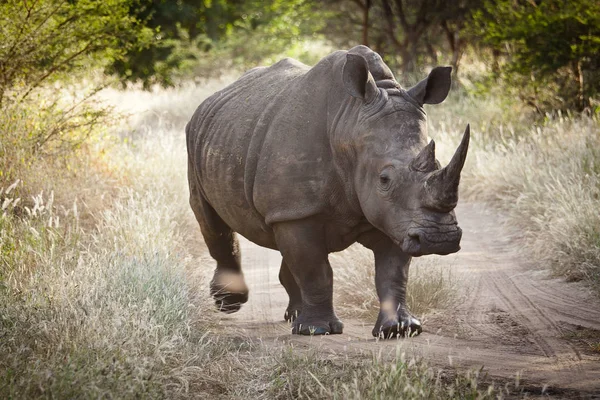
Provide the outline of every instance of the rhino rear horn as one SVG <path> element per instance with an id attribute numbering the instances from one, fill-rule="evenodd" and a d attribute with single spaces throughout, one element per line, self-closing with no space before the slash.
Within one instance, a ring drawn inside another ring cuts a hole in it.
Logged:
<path id="1" fill-rule="evenodd" d="M 456 205 L 458 201 L 458 191 L 460 179 L 460 175 L 466 159 L 470 138 L 470 125 L 467 125 L 462 140 L 448 165 L 442 169 L 434 172 L 430 176 L 425 183 L 427 196 L 426 203 L 431 207 L 445 211 L 452 210 Z"/>
<path id="2" fill-rule="evenodd" d="M 435 157 L 435 143 L 432 139 L 429 144 L 421 150 L 421 152 L 412 160 L 410 164 L 410 168 L 414 171 L 429 172 L 433 171 L 437 169 L 437 165 Z"/>
<path id="3" fill-rule="evenodd" d="M 356 98 L 360 98 L 368 102 L 372 100 L 377 96 L 378 90 L 374 79 L 369 70 L 367 61 L 362 55 L 348 53 L 346 56 L 346 60 L 342 72 L 342 78 L 345 89 L 350 95 Z"/>

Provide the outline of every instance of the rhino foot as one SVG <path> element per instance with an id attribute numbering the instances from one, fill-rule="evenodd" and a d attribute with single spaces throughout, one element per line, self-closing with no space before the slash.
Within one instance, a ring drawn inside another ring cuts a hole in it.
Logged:
<path id="1" fill-rule="evenodd" d="M 336 316 L 328 320 L 312 320 L 304 321 L 301 314 L 292 325 L 292 334 L 311 335 L 342 334 L 344 325 Z"/>
<path id="2" fill-rule="evenodd" d="M 214 296 L 215 300 L 215 304 L 218 310 L 228 314 L 237 312 L 241 308 L 242 304 L 247 302 L 248 298 L 248 294 L 236 293 L 225 293 Z"/>
<path id="3" fill-rule="evenodd" d="M 295 306 L 290 304 L 287 308 L 284 315 L 284 320 L 287 322 L 294 322 L 299 316 L 301 310 L 301 306 Z"/>
<path id="4" fill-rule="evenodd" d="M 422 331 L 421 321 L 409 315 L 392 320 L 388 320 L 380 323 L 381 317 L 378 320 L 371 334 L 375 337 L 386 339 L 398 337 L 411 337 L 419 335 Z"/>
<path id="5" fill-rule="evenodd" d="M 247 302 L 248 298 L 248 289 L 246 285 L 242 274 L 216 272 L 210 285 L 210 294 L 215 299 L 215 303 L 218 310 L 225 313 L 233 313 L 239 311 L 242 304 Z"/>

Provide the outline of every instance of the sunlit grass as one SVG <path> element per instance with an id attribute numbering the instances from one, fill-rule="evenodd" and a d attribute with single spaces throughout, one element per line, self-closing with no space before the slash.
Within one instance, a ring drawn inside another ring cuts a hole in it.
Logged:
<path id="1" fill-rule="evenodd" d="M 180 248 L 181 236 L 175 221 L 182 210 L 163 186 L 155 186 L 153 191 L 147 188 L 141 193 L 132 189 L 124 190 L 111 208 L 98 212 L 96 229 L 84 231 L 79 226 L 76 206 L 60 211 L 50 203 L 51 196 L 36 195 L 33 208 L 21 217 L 14 214 L 13 199 L 0 218 L 2 258 L 1 312 L 0 329 L 3 339 L 0 345 L 0 391 L 9 397 L 100 397 L 107 392 L 117 393 L 120 398 L 143 396 L 158 397 L 167 391 L 185 396 L 190 385 L 199 384 L 199 377 L 189 373 L 217 355 L 220 347 L 206 345 L 211 341 L 204 336 L 211 324 L 209 303 L 199 294 L 204 287 L 203 280 L 189 273 L 191 260 Z M 9 201 L 10 193 L 5 193 L 4 202 Z"/>
<path id="2" fill-rule="evenodd" d="M 522 390 L 517 379 L 504 387 L 493 386 L 482 371 L 470 371 L 460 374 L 431 367 L 422 359 L 407 356 L 399 345 L 394 354 L 384 356 L 381 352 L 366 356 L 346 353 L 340 354 L 324 348 L 315 348 L 308 350 L 301 350 L 290 347 L 277 348 L 269 347 L 263 349 L 264 357 L 254 360 L 254 368 L 249 369 L 240 374 L 240 379 L 249 384 L 236 387 L 232 393 L 236 398 L 303 399 L 442 399 L 468 398 L 475 399 L 492 399 L 518 395 Z"/>
<path id="3" fill-rule="evenodd" d="M 20 181 L 2 190 L 2 215 L 0 219 L 0 337 L 0 397 L 33 398 L 37 397 L 84 398 L 109 396 L 120 398 L 147 397 L 194 397 L 192 389 L 202 386 L 204 393 L 222 390 L 222 385 L 209 377 L 207 365 L 228 353 L 229 346 L 208 333 L 214 325 L 212 302 L 208 300 L 206 285 L 198 271 L 197 261 L 184 250 L 185 234 L 181 222 L 188 220 L 185 153 L 183 134 L 155 130 L 153 125 L 146 124 L 143 138 L 122 136 L 120 145 L 104 147 L 101 156 L 106 166 L 106 179 L 117 184 L 100 207 L 91 207 L 76 198 L 86 189 L 85 185 L 71 187 L 71 203 L 53 204 L 54 193 L 42 193 L 30 199 L 22 199 L 17 196 L 35 191 Z M 83 227 L 80 222 L 83 214 L 94 222 Z M 47 185 L 51 186 L 54 175 L 47 175 Z"/>

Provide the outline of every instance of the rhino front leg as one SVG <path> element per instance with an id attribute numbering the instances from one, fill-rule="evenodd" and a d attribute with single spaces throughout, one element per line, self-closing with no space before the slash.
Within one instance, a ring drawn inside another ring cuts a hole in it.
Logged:
<path id="1" fill-rule="evenodd" d="M 380 311 L 372 334 L 376 337 L 389 338 L 399 336 L 409 336 L 421 334 L 422 329 L 420 321 L 409 312 L 406 305 L 406 292 L 410 262 L 412 257 L 405 253 L 386 236 L 379 239 L 367 246 L 374 251 L 376 274 L 375 280 L 377 292 L 380 302 Z"/>
<path id="2" fill-rule="evenodd" d="M 292 324 L 292 333 L 306 335 L 338 334 L 343 332 L 343 324 L 337 317 L 333 309 L 333 273 L 328 260 L 328 254 L 323 234 L 324 230 L 322 225 L 308 220 L 275 224 L 274 231 L 278 247 L 281 252 L 283 259 L 300 290 L 301 300 L 301 312 Z"/>
<path id="3" fill-rule="evenodd" d="M 299 286 L 286 263 L 282 259 L 279 276 L 279 280 L 286 290 L 289 297 L 289 304 L 285 312 L 284 317 L 285 321 L 292 322 L 298 317 L 302 308 L 302 300 L 301 291 Z"/>

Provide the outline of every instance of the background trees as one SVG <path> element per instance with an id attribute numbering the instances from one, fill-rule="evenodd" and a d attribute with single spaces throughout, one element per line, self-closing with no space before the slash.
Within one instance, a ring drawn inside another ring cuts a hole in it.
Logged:
<path id="1" fill-rule="evenodd" d="M 591 110 L 598 106 L 596 98 L 600 92 L 600 3 L 593 0 L 460 0 L 450 2 L 442 0 L 266 0 L 109 0 L 101 2 L 90 0 L 9 0 L 0 4 L 0 103 L 7 90 L 19 88 L 20 96 L 27 96 L 31 90 L 47 80 L 61 79 L 79 69 L 101 67 L 124 82 L 142 82 L 147 89 L 153 84 L 174 85 L 182 78 L 237 66 L 244 68 L 264 62 L 271 62 L 274 55 L 288 53 L 301 43 L 318 39 L 341 49 L 361 43 L 368 45 L 381 54 L 391 67 L 409 78 L 422 67 L 440 63 L 453 65 L 455 77 L 460 78 L 460 63 L 466 51 L 488 65 L 487 75 L 481 82 L 489 87 L 504 83 L 510 88 L 519 88 L 513 94 L 537 110 L 562 109 Z M 302 54 L 307 62 L 315 61 L 307 54 Z"/>
<path id="2" fill-rule="evenodd" d="M 0 106 L 8 90 L 17 90 L 19 99 L 27 97 L 33 90 L 47 81 L 67 76 L 75 70 L 91 65 L 104 65 L 122 56 L 128 51 L 136 51 L 151 42 L 151 31 L 128 13 L 134 0 L 108 0 L 104 1 L 84 0 L 71 1 L 59 0 L 28 0 L 18 1 L 10 0 L 0 2 Z"/>
<path id="3" fill-rule="evenodd" d="M 471 29 L 480 40 L 480 44 L 496 51 L 504 56 L 501 71 L 511 84 L 529 88 L 524 97 L 536 107 L 570 108 L 582 110 L 591 106 L 593 102 L 592 98 L 600 93 L 600 2 L 584 0 L 564 1 L 557 0 L 517 1 L 510 0 L 494 1 L 486 0 L 482 8 L 475 12 Z"/>
<path id="4" fill-rule="evenodd" d="M 597 107 L 597 97 L 600 91 L 600 3 L 592 0 L 462 0 L 449 2 L 441 0 L 365 0 L 339 1 L 333 0 L 326 3 L 337 15 L 326 31 L 333 42 L 342 47 L 360 41 L 378 51 L 390 65 L 409 75 L 421 65 L 444 63 L 454 66 L 454 75 L 458 77 L 460 62 L 465 51 L 472 49 L 476 57 L 489 65 L 490 79 L 487 85 L 496 85 L 504 81 L 509 87 L 518 88 L 513 94 L 539 111 L 559 108 L 581 110 Z"/>

